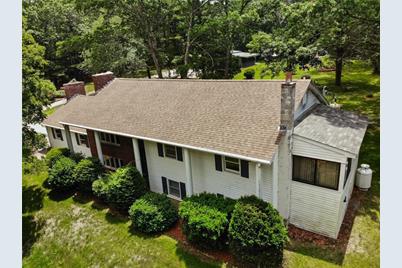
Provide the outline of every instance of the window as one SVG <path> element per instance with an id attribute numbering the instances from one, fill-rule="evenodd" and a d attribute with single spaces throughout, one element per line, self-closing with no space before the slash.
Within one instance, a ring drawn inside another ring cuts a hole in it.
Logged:
<path id="1" fill-rule="evenodd" d="M 165 156 L 171 158 L 177 159 L 177 153 L 176 146 L 168 145 L 166 144 L 164 145 L 165 149 Z"/>
<path id="2" fill-rule="evenodd" d="M 123 161 L 121 159 L 105 155 L 104 156 L 104 165 L 108 168 L 112 169 L 116 169 L 123 166 Z"/>
<path id="3" fill-rule="evenodd" d="M 344 183 L 343 187 L 345 187 L 348 180 L 348 178 L 350 174 L 352 162 L 352 158 L 348 158 L 347 161 L 347 165 L 345 170 L 345 174 Z"/>
<path id="4" fill-rule="evenodd" d="M 60 129 L 52 128 L 53 138 L 56 139 L 63 141 L 63 139 L 62 130 Z"/>
<path id="5" fill-rule="evenodd" d="M 169 194 L 180 198 L 181 197 L 180 190 L 180 186 L 179 182 L 174 181 L 172 180 L 168 180 L 169 188 Z"/>
<path id="6" fill-rule="evenodd" d="M 225 171 L 232 172 L 238 174 L 240 173 L 240 163 L 239 159 L 231 157 L 225 156 L 224 159 L 224 167 Z"/>
<path id="7" fill-rule="evenodd" d="M 87 139 L 87 135 L 76 133 L 75 132 L 76 141 L 78 145 L 89 147 L 89 145 Z"/>
<path id="8" fill-rule="evenodd" d="M 119 136 L 112 134 L 100 132 L 100 139 L 102 143 L 106 143 L 116 145 L 120 145 L 120 143 Z"/>
<path id="9" fill-rule="evenodd" d="M 304 157 L 298 156 L 293 156 L 293 180 L 310 184 L 323 187 L 332 189 L 337 190 L 338 188 L 340 169 L 340 163 L 322 160 Z"/>

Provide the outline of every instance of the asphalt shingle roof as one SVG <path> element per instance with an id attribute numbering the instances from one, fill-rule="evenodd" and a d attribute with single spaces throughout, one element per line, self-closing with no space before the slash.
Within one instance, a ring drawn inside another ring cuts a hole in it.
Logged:
<path id="1" fill-rule="evenodd" d="M 65 105 L 45 120 L 44 125 L 54 125 L 63 122 L 68 124 L 107 131 L 120 133 L 157 140 L 206 149 L 267 161 L 271 160 L 277 146 L 275 142 L 278 136 L 278 128 L 280 121 L 280 94 L 283 81 L 267 80 L 240 81 L 230 80 L 164 80 L 116 78 L 106 87 L 94 96 L 76 96 Z M 310 80 L 296 80 L 296 107 L 301 100 L 310 84 Z"/>
<path id="2" fill-rule="evenodd" d="M 308 116 L 297 125 L 294 130 L 294 134 L 349 152 L 356 154 L 358 154 L 368 123 L 367 118 L 352 112 L 338 109 L 323 105 L 317 105 Z"/>

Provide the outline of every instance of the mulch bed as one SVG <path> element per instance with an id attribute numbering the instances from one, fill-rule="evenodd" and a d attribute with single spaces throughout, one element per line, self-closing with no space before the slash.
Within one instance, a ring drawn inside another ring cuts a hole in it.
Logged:
<path id="1" fill-rule="evenodd" d="M 299 228 L 293 225 L 289 224 L 288 228 L 289 236 L 292 240 L 299 242 L 304 242 L 311 243 L 317 246 L 323 246 L 341 250 L 342 252 L 346 252 L 346 250 L 351 232 L 356 214 L 361 205 L 362 201 L 365 197 L 365 193 L 359 190 L 355 187 L 353 190 L 352 198 L 349 202 L 347 210 L 337 239 L 334 239 L 310 232 Z"/>

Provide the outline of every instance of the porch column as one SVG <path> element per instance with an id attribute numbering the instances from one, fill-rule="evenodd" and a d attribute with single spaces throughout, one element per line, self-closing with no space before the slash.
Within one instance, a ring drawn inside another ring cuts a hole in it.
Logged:
<path id="1" fill-rule="evenodd" d="M 141 174 L 142 176 L 142 169 L 140 156 L 140 152 L 139 148 L 138 141 L 136 138 L 132 138 L 132 142 L 134 151 L 135 164 L 137 169 Z"/>
<path id="2" fill-rule="evenodd" d="M 260 190 L 261 178 L 261 163 L 256 163 L 256 196 L 260 198 L 261 196 Z"/>
<path id="3" fill-rule="evenodd" d="M 68 125 L 64 125 L 64 128 L 66 136 L 67 145 L 71 153 L 74 153 L 74 150 L 72 142 L 70 129 Z"/>
<path id="4" fill-rule="evenodd" d="M 102 151 L 101 146 L 100 140 L 99 133 L 98 131 L 94 131 L 95 140 L 96 146 L 98 157 L 101 163 L 104 164 L 104 160 Z"/>
<path id="5" fill-rule="evenodd" d="M 278 153 L 276 153 L 274 157 L 274 160 L 272 166 L 273 177 L 272 175 L 273 181 L 273 187 L 272 200 L 272 204 L 275 209 L 278 209 L 278 187 L 279 183 L 278 178 Z"/>
<path id="6" fill-rule="evenodd" d="M 186 186 L 187 184 L 186 189 L 187 195 L 190 196 L 193 194 L 193 186 L 192 175 L 191 162 L 190 153 L 188 149 L 187 148 L 183 148 L 184 154 L 184 159 L 186 174 L 186 180 L 187 178 Z"/>

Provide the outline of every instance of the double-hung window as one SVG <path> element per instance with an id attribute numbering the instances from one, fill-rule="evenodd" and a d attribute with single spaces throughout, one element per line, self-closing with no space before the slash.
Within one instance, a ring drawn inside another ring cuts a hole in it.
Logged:
<path id="1" fill-rule="evenodd" d="M 164 144 L 165 154 L 165 156 L 170 158 L 177 159 L 177 153 L 176 146 L 168 145 L 169 144 Z"/>
<path id="2" fill-rule="evenodd" d="M 120 145 L 120 141 L 119 136 L 112 134 L 100 132 L 100 141 L 103 143 L 111 144 L 116 145 Z"/>
<path id="3" fill-rule="evenodd" d="M 304 157 L 293 155 L 293 180 L 310 184 L 331 189 L 337 190 L 338 189 L 340 170 L 340 163 Z"/>
<path id="4" fill-rule="evenodd" d="M 165 178 L 167 177 L 162 177 L 162 184 L 163 192 L 168 195 L 172 197 L 176 197 L 177 198 L 182 199 L 186 197 L 186 186 L 184 182 L 179 182 L 171 179 Z"/>
<path id="5" fill-rule="evenodd" d="M 87 139 L 87 135 L 76 133 L 75 132 L 76 141 L 78 145 L 83 146 L 89 147 L 89 145 Z"/>
<path id="6" fill-rule="evenodd" d="M 240 160 L 236 158 L 225 156 L 224 157 L 223 161 L 224 163 L 224 170 L 230 172 L 238 174 L 240 174 Z"/>
<path id="7" fill-rule="evenodd" d="M 104 164 L 106 167 L 111 169 L 115 169 L 119 168 L 123 166 L 123 162 L 122 160 L 118 158 L 105 155 L 104 156 Z"/>
<path id="8" fill-rule="evenodd" d="M 61 131 L 61 129 L 53 128 L 52 129 L 53 138 L 56 139 L 63 141 L 62 129 Z"/>

